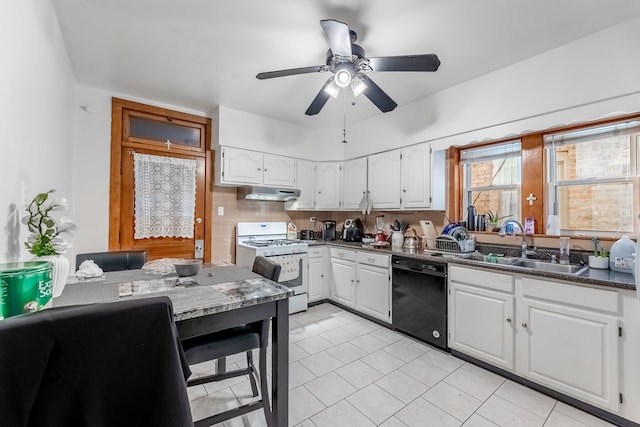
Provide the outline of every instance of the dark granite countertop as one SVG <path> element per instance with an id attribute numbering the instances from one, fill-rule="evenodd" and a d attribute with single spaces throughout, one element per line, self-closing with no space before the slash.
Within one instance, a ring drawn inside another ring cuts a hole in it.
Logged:
<path id="1" fill-rule="evenodd" d="M 453 254 L 433 255 L 436 252 L 400 249 L 393 249 L 389 247 L 374 247 L 357 242 L 346 242 L 338 240 L 332 241 L 317 240 L 309 242 L 310 246 L 326 244 L 332 247 L 341 247 L 374 252 L 383 254 L 403 256 L 424 260 L 444 262 L 450 264 L 465 265 L 471 267 L 488 269 L 494 271 L 499 271 L 536 277 L 565 281 L 580 285 L 590 285 L 622 289 L 636 290 L 635 279 L 632 274 L 617 272 L 609 269 L 603 270 L 590 268 L 578 275 L 534 270 L 526 267 L 497 264 L 492 264 L 457 257 Z M 516 252 L 520 248 L 514 248 Z"/>

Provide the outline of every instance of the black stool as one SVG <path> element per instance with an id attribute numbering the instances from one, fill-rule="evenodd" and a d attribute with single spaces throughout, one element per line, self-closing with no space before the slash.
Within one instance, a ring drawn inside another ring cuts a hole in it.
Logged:
<path id="1" fill-rule="evenodd" d="M 196 427 L 210 426 L 245 414 L 263 407 L 268 427 L 272 427 L 272 421 L 268 390 L 266 361 L 269 331 L 269 319 L 268 319 L 201 336 L 182 340 L 182 344 L 188 364 L 190 365 L 223 358 L 237 353 L 246 352 L 247 360 L 247 368 L 224 372 L 219 372 L 215 374 L 189 380 L 187 385 L 191 386 L 245 375 L 249 375 L 253 396 L 258 396 L 257 379 L 260 384 L 261 400 L 237 407 L 205 418 L 194 422 Z M 264 257 L 258 256 L 254 262 L 252 271 L 274 281 L 278 280 L 281 270 L 281 266 Z M 256 371 L 253 361 L 252 349 L 259 349 L 259 369 Z"/>
<path id="2" fill-rule="evenodd" d="M 104 272 L 140 269 L 146 261 L 147 255 L 146 251 L 112 251 L 108 252 L 102 252 L 77 254 L 76 259 L 76 271 L 84 260 L 93 260 Z"/>

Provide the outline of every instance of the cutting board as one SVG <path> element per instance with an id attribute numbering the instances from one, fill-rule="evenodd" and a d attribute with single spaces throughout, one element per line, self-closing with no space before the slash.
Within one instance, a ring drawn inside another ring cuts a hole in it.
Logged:
<path id="1" fill-rule="evenodd" d="M 437 236 L 437 233 L 433 222 L 428 220 L 419 220 L 420 224 L 422 228 L 424 235 L 428 240 L 435 240 Z"/>

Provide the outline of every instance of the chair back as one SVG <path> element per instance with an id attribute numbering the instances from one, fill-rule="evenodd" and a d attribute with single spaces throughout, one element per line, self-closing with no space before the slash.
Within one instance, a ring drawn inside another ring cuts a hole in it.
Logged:
<path id="1" fill-rule="evenodd" d="M 78 254 L 76 257 L 76 271 L 84 260 L 92 260 L 105 272 L 139 269 L 143 266 L 147 259 L 147 255 L 146 251 L 112 251 L 108 252 L 102 252 Z"/>
<path id="2" fill-rule="evenodd" d="M 0 358 L 0 417 L 3 425 L 57 427 L 94 424 L 88 420 L 99 420 L 99 426 L 149 425 L 171 427 L 178 425 L 193 425 L 185 382 L 190 372 L 182 351 L 173 317 L 171 299 L 163 296 L 124 301 L 52 308 L 27 315 L 16 316 L 0 322 L 0 341 L 2 348 Z"/>
<path id="3" fill-rule="evenodd" d="M 266 278 L 271 280 L 277 282 L 279 278 L 281 270 L 281 265 L 276 263 L 265 257 L 261 256 L 256 256 L 253 265 L 252 270 L 253 272 L 261 275 Z"/>

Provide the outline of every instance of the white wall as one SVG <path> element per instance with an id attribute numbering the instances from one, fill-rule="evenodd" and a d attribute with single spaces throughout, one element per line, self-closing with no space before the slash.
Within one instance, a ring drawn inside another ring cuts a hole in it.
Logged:
<path id="1" fill-rule="evenodd" d="M 74 216 L 76 201 L 73 192 L 72 166 L 75 160 L 73 150 L 75 111 L 75 82 L 54 10 L 50 1 L 36 0 L 9 0 L 3 4 L 3 11 L 0 15 L 0 45 L 2 53 L 2 65 L 0 69 L 0 188 L 0 262 L 26 260 L 32 257 L 23 247 L 27 236 L 26 226 L 18 226 L 17 219 L 25 215 L 25 206 L 37 193 L 56 188 L 56 197 L 66 197 L 71 204 L 70 216 Z"/>
<path id="2" fill-rule="evenodd" d="M 432 140 L 435 149 L 487 139 L 495 139 L 568 123 L 596 119 L 615 112 L 632 112 L 640 110 L 640 81 L 638 72 L 640 65 L 637 42 L 640 38 L 640 17 L 628 21 L 545 53 L 435 94 L 353 126 L 350 130 L 349 144 L 344 148 L 346 158 Z"/>
<path id="3" fill-rule="evenodd" d="M 341 143 L 342 129 L 313 129 L 287 122 L 232 109 L 221 105 L 215 112 L 216 123 L 218 130 L 217 140 L 214 134 L 214 144 L 247 149 L 287 156 L 317 160 L 340 160 L 344 158 L 344 144 Z"/>

